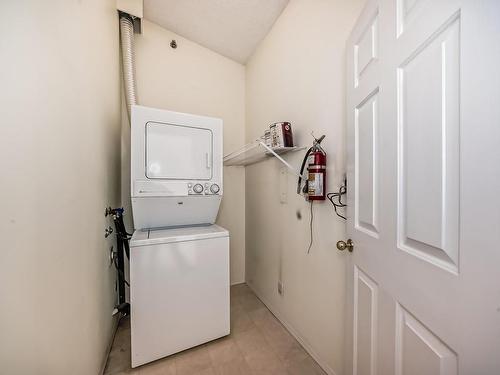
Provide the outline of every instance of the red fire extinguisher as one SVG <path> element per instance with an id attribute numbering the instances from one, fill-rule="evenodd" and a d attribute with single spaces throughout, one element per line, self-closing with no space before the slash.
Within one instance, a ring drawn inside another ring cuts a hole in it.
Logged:
<path id="1" fill-rule="evenodd" d="M 302 190 L 307 199 L 312 201 L 317 200 L 325 200 L 326 194 L 326 153 L 320 144 L 325 137 L 325 134 L 318 139 L 315 138 L 313 145 L 307 152 L 302 163 L 300 174 L 302 176 L 307 162 L 307 179 Z M 299 177 L 297 189 L 299 195 L 301 191 L 302 177 Z"/>

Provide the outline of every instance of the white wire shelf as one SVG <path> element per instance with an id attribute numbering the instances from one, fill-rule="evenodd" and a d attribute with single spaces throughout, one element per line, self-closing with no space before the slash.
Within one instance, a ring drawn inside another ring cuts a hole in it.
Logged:
<path id="1" fill-rule="evenodd" d="M 260 140 L 255 141 L 247 144 L 240 149 L 224 156 L 224 166 L 245 166 L 257 163 L 270 157 L 275 157 L 286 166 L 290 169 L 291 172 L 298 176 L 300 176 L 291 165 L 283 159 L 280 155 L 305 149 L 305 147 L 270 147 Z"/>

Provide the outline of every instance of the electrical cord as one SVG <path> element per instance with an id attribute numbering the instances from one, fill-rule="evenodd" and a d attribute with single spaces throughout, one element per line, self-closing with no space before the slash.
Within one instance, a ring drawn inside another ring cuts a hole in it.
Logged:
<path id="1" fill-rule="evenodd" d="M 123 272 L 119 267 L 118 262 L 117 264 L 117 260 L 115 257 L 114 262 L 115 267 L 120 274 L 123 278 L 124 283 L 129 287 L 130 287 L 130 286 L 129 282 L 125 279 L 125 276 Z"/>
<path id="2" fill-rule="evenodd" d="M 336 215 L 345 220 L 347 220 L 347 218 L 343 215 L 338 212 L 338 208 L 342 208 L 347 206 L 346 204 L 342 202 L 342 196 L 346 194 L 347 190 L 347 189 L 346 185 L 342 185 L 339 189 L 339 191 L 335 193 L 331 192 L 327 193 L 327 197 L 334 207 L 334 208 Z"/>
<path id="3" fill-rule="evenodd" d="M 130 250 L 129 241 L 132 235 L 127 232 L 123 220 L 124 208 L 114 208 L 108 207 L 105 211 L 105 216 L 112 215 L 115 226 L 117 246 L 116 256 L 113 261 L 115 267 L 118 275 L 116 283 L 116 287 L 118 292 L 118 303 L 115 307 L 113 314 L 120 313 L 123 315 L 130 315 L 130 304 L 126 302 L 126 292 L 125 290 L 126 286 L 131 287 L 125 276 L 125 256 L 130 259 Z"/>
<path id="4" fill-rule="evenodd" d="M 132 238 L 130 233 L 127 232 L 123 221 L 123 211 L 121 210 L 115 210 L 113 217 L 117 233 L 117 237 L 122 240 L 123 246 L 123 248 L 128 259 L 130 259 L 130 253 L 129 240 Z"/>
<path id="5" fill-rule="evenodd" d="M 310 147 L 307 151 L 304 157 L 300 168 L 299 177 L 297 183 L 297 194 L 301 195 L 301 192 L 305 194 L 307 191 L 307 179 L 303 188 L 301 188 L 302 184 L 303 174 L 306 164 L 310 154 L 314 149 L 314 147 Z"/>
<path id="6" fill-rule="evenodd" d="M 313 202 L 311 199 L 310 204 L 310 241 L 309 246 L 307 252 L 308 255 L 313 245 L 313 221 L 314 217 L 313 212 Z"/>

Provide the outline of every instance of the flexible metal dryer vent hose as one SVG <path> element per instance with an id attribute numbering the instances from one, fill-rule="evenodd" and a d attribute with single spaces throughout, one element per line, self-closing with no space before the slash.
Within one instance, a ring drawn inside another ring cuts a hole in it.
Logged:
<path id="1" fill-rule="evenodd" d="M 125 96 L 127 105 L 127 109 L 130 119 L 131 110 L 131 106 L 137 104 L 135 75 L 134 52 L 134 33 L 133 22 L 130 16 L 126 15 L 120 15 L 120 31 L 122 55 L 123 70 L 125 90 Z"/>

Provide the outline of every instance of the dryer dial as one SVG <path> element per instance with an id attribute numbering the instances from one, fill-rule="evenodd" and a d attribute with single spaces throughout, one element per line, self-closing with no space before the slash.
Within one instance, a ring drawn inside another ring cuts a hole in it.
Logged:
<path id="1" fill-rule="evenodd" d="M 220 191 L 220 189 L 219 185 L 215 184 L 212 184 L 210 187 L 210 189 L 211 193 L 216 194 Z"/>
<path id="2" fill-rule="evenodd" d="M 203 192 L 203 187 L 200 183 L 194 185 L 193 190 L 195 193 L 199 194 Z"/>

